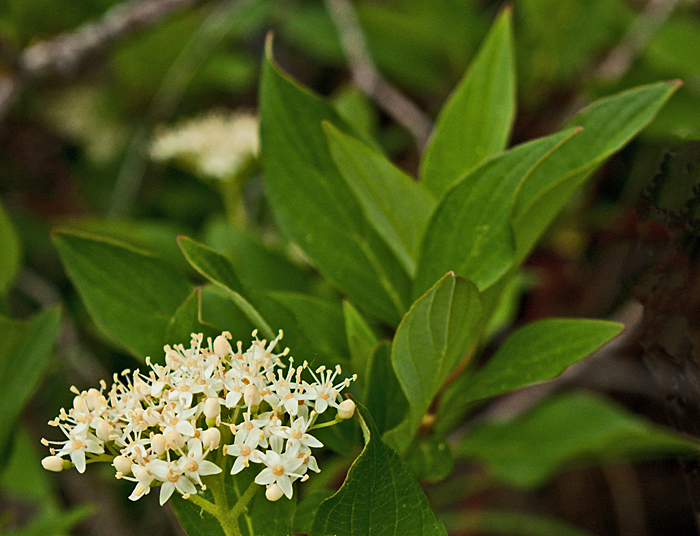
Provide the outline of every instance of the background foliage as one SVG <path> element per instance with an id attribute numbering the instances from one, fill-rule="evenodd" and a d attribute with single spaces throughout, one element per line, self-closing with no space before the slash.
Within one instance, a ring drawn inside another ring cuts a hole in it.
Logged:
<path id="1" fill-rule="evenodd" d="M 250 515 L 260 534 L 351 532 L 369 520 L 352 518 L 355 506 L 381 520 L 401 512 L 400 504 L 354 505 L 348 498 L 381 483 L 387 474 L 406 500 L 419 505 L 400 533 L 501 534 L 695 534 L 700 493 L 693 443 L 700 433 L 697 352 L 700 312 L 698 265 L 700 124 L 700 5 L 695 1 L 522 0 L 509 15 L 498 2 L 467 0 L 397 0 L 352 2 L 375 68 L 437 125 L 428 146 L 359 88 L 328 1 L 242 0 L 194 3 L 106 47 L 76 70 L 29 79 L 13 105 L 0 105 L 0 378 L 6 386 L 0 397 L 0 531 L 15 534 L 172 534 L 178 525 L 169 507 L 160 508 L 150 495 L 135 505 L 126 500 L 129 487 L 93 465 L 79 479 L 71 470 L 56 476 L 40 472 L 38 438 L 51 434 L 45 422 L 70 403 L 69 385 L 85 388 L 160 351 L 164 342 L 187 342 L 192 328 L 213 336 L 226 328 L 246 344 L 254 327 L 268 338 L 281 327 L 295 358 L 357 371 L 362 423 L 334 428 L 320 439 L 329 447 L 320 475 L 301 488 L 299 502 L 266 517 L 254 501 Z M 261 112 L 262 163 L 251 157 L 222 179 L 201 172 L 187 155 L 164 162 L 149 158 L 150 142 L 166 128 L 216 110 Z M 20 51 L 101 16 L 118 1 L 7 0 L 0 5 L 0 47 L 3 82 L 21 70 Z M 564 318 L 621 320 L 628 328 L 617 341 L 555 380 L 486 402 L 488 398 L 557 376 L 619 332 L 616 322 Z M 205 529 L 198 512 L 174 505 L 189 534 Z M 465 355 L 475 356 L 463 375 L 456 374 Z M 346 478 L 346 488 L 321 505 Z M 430 354 L 432 367 L 414 356 Z"/>

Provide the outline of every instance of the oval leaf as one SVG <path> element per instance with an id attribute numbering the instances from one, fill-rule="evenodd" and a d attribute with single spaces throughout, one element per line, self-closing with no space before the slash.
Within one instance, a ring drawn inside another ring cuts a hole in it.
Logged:
<path id="1" fill-rule="evenodd" d="M 297 242 L 324 276 L 347 295 L 357 305 L 381 320 L 396 325 L 410 303 L 410 279 L 405 269 L 367 219 L 358 200 L 339 172 L 332 158 L 322 127 L 327 120 L 348 133 L 349 128 L 328 103 L 299 86 L 280 72 L 272 63 L 270 42 L 264 62 L 260 94 L 261 142 L 267 190 L 274 213 L 281 227 Z"/>
<path id="2" fill-rule="evenodd" d="M 422 161 L 421 176 L 426 187 L 438 198 L 460 176 L 487 158 L 498 153 L 505 148 L 515 114 L 515 78 L 511 23 L 511 11 L 508 6 L 500 14 L 464 78 L 440 113 L 436 126 Z"/>
<path id="3" fill-rule="evenodd" d="M 197 272 L 219 287 L 222 292 L 243 312 L 253 325 L 260 329 L 264 336 L 271 340 L 275 338 L 276 334 L 256 309 L 240 292 L 242 288 L 240 283 L 229 260 L 217 252 L 189 238 L 182 236 L 178 238 L 178 243 L 183 253 L 190 264 Z"/>
<path id="4" fill-rule="evenodd" d="M 469 281 L 448 273 L 423 296 L 415 302 L 399 326 L 392 345 L 392 362 L 398 379 L 409 403 L 409 414 L 405 427 L 390 431 L 387 438 L 402 452 L 407 446 L 438 391 L 452 371 L 467 357 L 470 350 L 475 346 L 481 328 L 483 307 L 478 289 Z"/>
<path id="5" fill-rule="evenodd" d="M 464 375 L 449 387 L 440 403 L 438 429 L 445 432 L 472 402 L 497 395 L 556 377 L 571 365 L 587 356 L 614 337 L 624 328 L 620 323 L 599 320 L 577 319 L 559 319 L 553 318 L 533 322 L 518 329 L 510 335 L 484 367 L 473 375 Z"/>
<path id="6" fill-rule="evenodd" d="M 148 356 L 156 359 L 163 355 L 163 343 L 169 321 L 180 305 L 189 295 L 193 288 L 182 273 L 166 261 L 110 239 L 60 229 L 53 234 L 53 242 L 69 275 L 96 324 L 138 358 L 143 359 Z"/>
<path id="7" fill-rule="evenodd" d="M 447 535 L 444 529 L 433 513 L 421 488 L 397 453 L 384 444 L 368 411 L 361 404 L 357 404 L 366 443 L 362 452 L 352 465 L 343 485 L 337 493 L 320 504 L 310 536 L 375 536 L 383 535 L 420 536 Z"/>
<path id="8" fill-rule="evenodd" d="M 324 129 L 333 158 L 340 172 L 357 197 L 367 218 L 400 260 L 409 275 L 414 276 L 419 245 L 429 218 L 435 205 L 435 201 L 426 189 L 394 165 L 382 155 L 360 141 L 343 133 L 329 123 L 324 123 Z"/>
<path id="9" fill-rule="evenodd" d="M 679 86 L 678 81 L 657 83 L 638 87 L 597 101 L 583 110 L 570 122 L 570 126 L 583 127 L 583 132 L 549 159 L 543 160 L 522 184 L 514 198 L 511 214 L 511 221 L 516 244 L 516 258 L 518 262 L 524 258 L 568 199 L 597 166 L 612 154 L 621 149 L 634 136 L 648 124 Z"/>
<path id="10" fill-rule="evenodd" d="M 512 263 L 515 248 L 509 218 L 510 205 L 519 185 L 542 160 L 552 157 L 578 130 L 571 129 L 518 146 L 484 163 L 450 188 L 439 203 L 429 224 L 423 242 L 414 289 L 414 295 L 423 292 L 447 271 L 451 271 L 474 282 L 480 290 L 485 289 L 506 272 Z"/>

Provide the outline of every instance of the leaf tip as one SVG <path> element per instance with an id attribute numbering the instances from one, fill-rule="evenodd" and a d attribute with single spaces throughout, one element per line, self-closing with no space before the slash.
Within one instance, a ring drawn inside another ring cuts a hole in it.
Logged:
<path id="1" fill-rule="evenodd" d="M 265 43 L 265 57 L 268 62 L 273 63 L 273 49 L 274 31 L 270 31 L 266 34 Z"/>
<path id="2" fill-rule="evenodd" d="M 675 86 L 675 89 L 678 89 L 684 85 L 684 81 L 680 79 L 670 80 L 669 85 Z"/>

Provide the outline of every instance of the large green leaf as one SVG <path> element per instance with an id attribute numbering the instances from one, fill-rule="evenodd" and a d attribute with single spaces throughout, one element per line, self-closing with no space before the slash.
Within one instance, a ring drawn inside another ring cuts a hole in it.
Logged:
<path id="1" fill-rule="evenodd" d="M 163 343 L 169 321 L 182 302 L 187 298 L 193 288 L 181 272 L 164 260 L 110 239 L 67 230 L 59 230 L 53 233 L 53 241 L 68 273 L 96 324 L 138 358 L 151 357 L 158 360 L 163 353 Z"/>
<path id="2" fill-rule="evenodd" d="M 408 405 L 406 398 L 399 383 L 393 368 L 391 358 L 391 343 L 383 340 L 376 348 L 372 357 L 366 380 L 365 405 L 372 416 L 379 432 L 383 434 L 399 425 L 406 416 Z"/>
<path id="3" fill-rule="evenodd" d="M 506 8 L 500 14 L 464 78 L 439 115 L 437 124 L 422 161 L 421 176 L 427 188 L 438 198 L 460 176 L 487 158 L 503 150 L 507 143 L 515 112 L 515 79 L 510 8 Z"/>
<path id="4" fill-rule="evenodd" d="M 494 396 L 558 376 L 569 366 L 585 357 L 618 334 L 624 327 L 619 323 L 599 320 L 554 318 L 536 321 L 521 327 L 511 334 L 485 366 L 473 375 L 464 375 L 450 386 L 441 399 L 437 429 L 445 432 L 472 402 Z"/>
<path id="5" fill-rule="evenodd" d="M 329 123 L 324 123 L 324 129 L 333 158 L 340 172 L 358 199 L 367 218 L 396 255 L 409 275 L 414 276 L 419 245 L 429 218 L 435 205 L 435 201 L 426 189 L 394 165 L 381 154 L 358 140 L 343 133 Z"/>
<path id="6" fill-rule="evenodd" d="M 203 276 L 219 287 L 223 294 L 228 298 L 243 312 L 253 325 L 260 329 L 264 336 L 271 340 L 275 338 L 276 334 L 257 310 L 241 293 L 242 287 L 229 260 L 215 251 L 189 238 L 182 236 L 177 239 L 181 250 L 192 267 Z"/>
<path id="7" fill-rule="evenodd" d="M 371 376 L 368 375 L 368 367 L 371 362 L 373 353 L 378 341 L 377 337 L 366 321 L 358 311 L 347 301 L 343 301 L 343 311 L 345 326 L 345 330 L 351 365 L 353 371 L 358 374 L 358 386 L 364 390 L 365 383 Z"/>
<path id="8" fill-rule="evenodd" d="M 329 121 L 342 130 L 352 134 L 330 104 L 302 88 L 281 73 L 272 63 L 270 43 L 263 67 L 260 101 L 262 154 L 268 195 L 279 224 L 302 248 L 325 277 L 346 294 L 354 303 L 380 320 L 396 325 L 409 305 L 410 281 L 405 269 L 367 219 L 358 200 L 339 172 L 332 158 L 322 127 L 323 121 Z"/>
<path id="9" fill-rule="evenodd" d="M 0 206 L 0 297 L 6 294 L 8 289 L 14 280 L 20 267 L 20 243 L 14 228 L 1 203 Z"/>
<path id="10" fill-rule="evenodd" d="M 392 345 L 392 362 L 398 379 L 409 403 L 409 413 L 405 424 L 389 432 L 386 436 L 387 440 L 401 452 L 405 450 L 437 393 L 451 372 L 465 359 L 476 344 L 482 322 L 482 304 L 480 295 L 474 284 L 449 272 L 423 296 L 414 303 L 399 326 Z"/>
<path id="11" fill-rule="evenodd" d="M 277 329 L 283 329 L 285 346 L 290 346 L 290 354 L 298 358 L 302 356 L 315 368 L 323 364 L 331 368 L 338 364 L 345 365 L 349 359 L 349 352 L 344 332 L 344 320 L 340 300 L 333 301 L 291 292 L 275 292 L 267 294 L 267 304 L 261 308 Z M 261 296 L 257 295 L 254 299 L 257 306 L 261 303 Z M 301 343 L 301 337 L 309 343 Z"/>
<path id="12" fill-rule="evenodd" d="M 583 131 L 548 159 L 543 160 L 521 185 L 513 201 L 511 219 L 516 245 L 516 260 L 521 261 L 532 248 L 549 224 L 575 191 L 598 165 L 612 154 L 620 149 L 634 136 L 647 125 L 679 86 L 677 81 L 656 83 L 632 89 L 597 101 L 580 112 L 568 125 L 583 127 Z"/>
<path id="13" fill-rule="evenodd" d="M 480 290 L 485 289 L 506 272 L 513 262 L 514 246 L 509 218 L 510 205 L 520 183 L 525 180 L 539 162 L 550 158 L 569 143 L 569 139 L 578 131 L 574 128 L 559 133 L 532 141 L 509 150 L 489 160 L 449 188 L 438 205 L 426 231 L 422 246 L 414 288 L 415 297 L 434 284 L 436 280 L 450 270 L 474 282 Z"/>
<path id="14" fill-rule="evenodd" d="M 6 449 L 16 420 L 25 403 L 38 384 L 59 331 L 60 323 L 60 308 L 54 307 L 38 314 L 28 322 L 13 320 L 0 316 L 0 383 L 3 387 L 0 392 L 0 452 L 2 461 L 8 460 Z"/>
<path id="15" fill-rule="evenodd" d="M 586 462 L 606 460 L 619 461 L 621 456 L 639 459 L 681 454 L 698 454 L 698 445 L 676 434 L 659 427 L 606 400 L 582 394 L 567 394 L 549 399 L 531 411 L 510 421 L 485 424 L 470 432 L 456 448 L 461 457 L 475 458 L 485 463 L 496 476 L 513 485 L 533 487 L 541 485 L 554 473 L 573 461 Z"/>
<path id="16" fill-rule="evenodd" d="M 205 342 L 208 336 L 214 338 L 225 330 L 220 330 L 208 323 L 203 321 L 202 316 L 201 291 L 201 287 L 197 287 L 193 291 L 175 312 L 169 321 L 164 339 L 166 345 L 182 344 L 188 347 L 190 343 L 192 333 L 203 333 Z"/>
<path id="17" fill-rule="evenodd" d="M 368 411 L 359 402 L 357 406 L 365 439 L 365 447 L 350 469 L 343 485 L 337 493 L 320 504 L 310 536 L 376 536 L 380 535 L 413 536 L 446 535 L 445 531 L 433 513 L 422 490 L 397 453 L 384 444 Z"/>

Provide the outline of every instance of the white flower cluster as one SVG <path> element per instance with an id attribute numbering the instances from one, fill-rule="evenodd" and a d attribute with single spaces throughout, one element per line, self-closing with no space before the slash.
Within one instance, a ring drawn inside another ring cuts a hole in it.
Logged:
<path id="1" fill-rule="evenodd" d="M 162 161 L 177 159 L 185 161 L 194 167 L 197 173 L 210 178 L 222 180 L 232 179 L 250 160 L 258 155 L 258 120 L 256 116 L 245 112 L 229 112 L 215 111 L 192 119 L 169 129 L 159 129 L 150 149 L 151 157 L 155 160 Z"/>
<path id="2" fill-rule="evenodd" d="M 244 352 L 239 341 L 235 352 L 229 342 L 231 335 L 226 331 L 204 346 L 202 334 L 192 334 L 191 348 L 165 346 L 165 367 L 146 360 L 150 368 L 147 375 L 125 369 L 121 379 L 115 374 L 111 389 L 102 381 L 99 388 L 81 392 L 72 387 L 76 395 L 69 412 L 62 408 L 58 417 L 48 424 L 59 427 L 66 437 L 65 441 L 42 441 L 52 453 L 41 461 L 44 468 L 58 472 L 71 464 L 62 458 L 67 455 L 80 473 L 84 472 L 87 461 L 110 461 L 116 469 L 116 476 L 137 483 L 129 499 L 136 500 L 148 493 L 153 486 L 161 485 L 160 503 L 164 504 L 176 489 L 186 498 L 197 493 L 196 485 L 206 489 L 201 477 L 221 473 L 227 455 L 233 456 L 232 475 L 248 467 L 251 462 L 262 466 L 254 481 L 266 487 L 266 497 L 271 500 L 292 496 L 292 482 L 308 480 L 308 471 L 320 472 L 310 449 L 324 445 L 308 431 L 350 418 L 356 408 L 350 399 L 341 402 L 340 391 L 349 385 L 350 378 L 335 382 L 341 371 L 339 366 L 333 371 L 320 367 L 314 372 L 305 364 L 295 368 L 290 356 L 288 369 L 280 358 L 287 355 L 288 349 L 278 354 L 272 352 L 282 335 L 282 331 L 270 344 L 256 337 L 250 348 Z M 331 408 L 337 411 L 335 419 L 316 424 L 319 416 Z M 314 380 L 310 384 L 301 378 L 306 369 Z"/>

